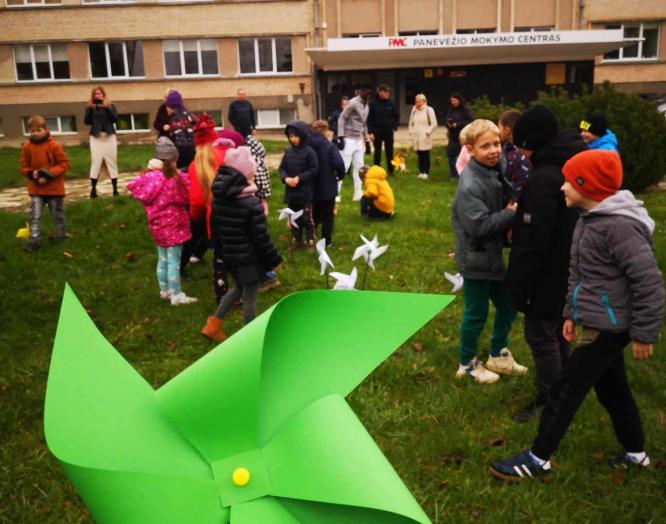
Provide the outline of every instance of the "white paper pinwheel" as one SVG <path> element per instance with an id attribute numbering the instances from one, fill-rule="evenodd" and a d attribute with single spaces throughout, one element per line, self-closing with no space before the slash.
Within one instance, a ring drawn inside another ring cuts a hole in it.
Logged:
<path id="1" fill-rule="evenodd" d="M 289 226 L 299 229 L 299 227 L 296 220 L 303 215 L 303 210 L 294 211 L 289 208 L 284 208 L 279 211 L 279 215 L 278 220 L 286 220 Z"/>
<path id="2" fill-rule="evenodd" d="M 451 301 L 453 296 L 380 292 L 332 293 L 320 290 L 289 295 L 161 387 L 154 390 L 99 332 L 70 288 L 65 289 L 47 385 L 44 421 L 46 441 L 99 524 L 426 524 L 430 522 L 345 400 L 348 394 L 403 343 Z"/>
<path id="3" fill-rule="evenodd" d="M 331 272 L 330 276 L 336 279 L 336 283 L 333 288 L 335 290 L 354 290 L 357 278 L 357 270 L 355 266 L 350 274 L 346 274 L 338 272 Z"/>
<path id="4" fill-rule="evenodd" d="M 361 234 L 360 236 L 364 243 L 356 249 L 351 261 L 353 261 L 362 258 L 366 261 L 366 264 L 374 270 L 375 269 L 374 262 L 378 257 L 385 253 L 388 248 L 388 245 L 380 246 L 377 235 L 375 235 L 372 241 L 369 240 Z"/>
<path id="5" fill-rule="evenodd" d="M 324 275 L 328 266 L 334 269 L 334 265 L 332 261 L 326 251 L 326 239 L 320 239 L 316 244 L 316 248 L 318 255 L 318 260 L 321 265 L 321 269 L 320 274 Z"/>
<path id="6" fill-rule="evenodd" d="M 453 285 L 452 291 L 450 292 L 454 293 L 458 292 L 462 288 L 464 281 L 463 277 L 458 273 L 453 275 L 445 271 L 444 275 L 447 280 Z"/>

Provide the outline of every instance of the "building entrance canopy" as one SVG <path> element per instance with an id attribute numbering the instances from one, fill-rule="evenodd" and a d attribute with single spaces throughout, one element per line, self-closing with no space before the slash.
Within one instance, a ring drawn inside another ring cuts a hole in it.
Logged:
<path id="1" fill-rule="evenodd" d="M 424 67 L 436 65 L 470 65 L 508 63 L 553 62 L 590 60 L 594 57 L 627 45 L 620 30 L 584 30 L 580 31 L 555 31 L 463 34 L 394 37 L 328 38 L 327 48 L 308 48 L 306 52 L 318 69 L 327 71 Z"/>

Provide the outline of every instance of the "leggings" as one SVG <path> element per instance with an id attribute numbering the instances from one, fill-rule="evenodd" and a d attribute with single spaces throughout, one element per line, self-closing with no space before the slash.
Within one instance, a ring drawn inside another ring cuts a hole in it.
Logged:
<path id="1" fill-rule="evenodd" d="M 430 150 L 420 151 L 420 149 L 417 153 L 418 157 L 419 173 L 429 174 L 430 170 Z"/>
<path id="2" fill-rule="evenodd" d="M 162 247 L 158 246 L 157 278 L 159 283 L 160 291 L 171 291 L 173 295 L 181 292 L 180 265 L 183 244 L 170 247 Z"/>
<path id="3" fill-rule="evenodd" d="M 252 321 L 256 315 L 256 299 L 259 286 L 259 281 L 243 284 L 238 284 L 227 292 L 221 300 L 215 313 L 215 317 L 222 320 L 234 306 L 237 300 L 242 298 L 243 306 L 243 321 L 244 325 Z"/>

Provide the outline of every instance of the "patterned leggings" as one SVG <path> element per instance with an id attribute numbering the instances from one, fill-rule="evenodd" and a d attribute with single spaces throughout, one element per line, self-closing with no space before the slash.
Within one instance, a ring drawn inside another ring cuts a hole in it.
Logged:
<path id="1" fill-rule="evenodd" d="M 170 290 L 173 294 L 177 294 L 181 292 L 181 282 L 180 273 L 181 253 L 183 248 L 183 244 L 179 244 L 168 248 L 158 246 L 157 278 L 159 283 L 160 291 L 166 291 Z"/>

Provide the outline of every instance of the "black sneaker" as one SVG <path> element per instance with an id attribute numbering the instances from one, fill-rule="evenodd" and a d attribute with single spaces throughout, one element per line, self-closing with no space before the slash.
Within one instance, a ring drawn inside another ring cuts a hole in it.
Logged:
<path id="1" fill-rule="evenodd" d="M 609 465 L 613 467 L 618 469 L 639 468 L 648 467 L 650 464 L 650 460 L 646 453 L 645 457 L 639 461 L 629 456 L 626 451 L 620 451 L 616 456 L 608 460 Z"/>
<path id="2" fill-rule="evenodd" d="M 490 471 L 493 476 L 501 480 L 512 482 L 518 482 L 529 479 L 544 477 L 550 474 L 550 468 L 546 469 L 545 467 L 538 464 L 533 460 L 528 449 L 511 458 L 506 459 L 493 462 Z"/>
<path id="3" fill-rule="evenodd" d="M 41 246 L 41 241 L 37 239 L 29 239 L 25 247 L 24 248 L 25 251 L 32 252 L 37 251 Z"/>

